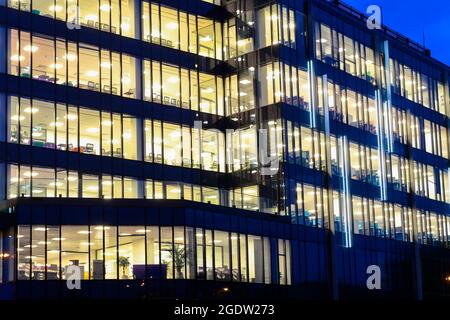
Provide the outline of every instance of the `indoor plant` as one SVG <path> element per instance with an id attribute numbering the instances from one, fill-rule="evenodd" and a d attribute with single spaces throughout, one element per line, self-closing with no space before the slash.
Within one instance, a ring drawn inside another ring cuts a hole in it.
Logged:
<path id="1" fill-rule="evenodd" d="M 119 259 L 119 266 L 122 267 L 122 271 L 123 271 L 121 278 L 123 279 L 127 279 L 129 277 L 126 274 L 126 269 L 130 264 L 129 257 L 120 256 Z"/>
<path id="2" fill-rule="evenodd" d="M 174 267 L 176 271 L 175 279 L 183 279 L 184 277 L 182 270 L 184 268 L 185 264 L 186 258 L 185 258 L 188 253 L 188 252 L 184 247 L 183 245 L 179 244 L 175 244 L 173 249 L 169 250 L 171 259 L 173 262 Z"/>

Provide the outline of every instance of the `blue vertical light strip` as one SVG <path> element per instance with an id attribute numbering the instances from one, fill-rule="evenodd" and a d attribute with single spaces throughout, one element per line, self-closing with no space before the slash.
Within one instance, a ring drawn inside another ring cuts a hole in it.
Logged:
<path id="1" fill-rule="evenodd" d="M 387 150 L 390 154 L 394 150 L 393 141 L 393 125 L 391 120 L 392 110 L 392 106 L 391 77 L 390 62 L 389 47 L 389 43 L 387 40 L 383 42 L 384 54 L 384 60 L 386 79 L 386 107 L 385 109 L 387 113 L 386 120 L 387 118 L 387 126 L 388 126 L 386 134 L 387 134 Z"/>
<path id="2" fill-rule="evenodd" d="M 387 200 L 387 190 L 386 169 L 386 165 L 385 161 L 386 155 L 384 134 L 383 125 L 383 118 L 384 120 L 383 111 L 382 94 L 380 89 L 375 90 L 375 96 L 377 109 L 378 125 L 378 129 L 377 127 L 378 132 L 377 139 L 378 144 L 379 166 L 379 172 L 380 196 L 382 201 Z"/>
<path id="3" fill-rule="evenodd" d="M 329 110 L 328 91 L 328 79 L 327 74 L 326 74 L 322 76 L 323 101 L 324 105 L 323 108 L 324 108 L 325 128 L 325 133 L 327 137 L 330 137 L 330 119 Z"/>
<path id="4" fill-rule="evenodd" d="M 328 209 L 329 211 L 328 216 L 329 228 L 334 235 L 335 232 L 335 227 L 334 225 L 335 219 L 333 207 L 332 184 L 332 178 L 333 172 L 331 166 L 331 145 L 330 141 L 331 137 L 331 130 L 329 108 L 328 83 L 328 78 L 327 74 L 322 75 L 323 91 L 323 101 L 325 129 L 325 143 L 326 165 L 326 171 L 330 179 L 328 184 L 326 192 L 328 196 L 327 200 L 328 202 Z"/>
<path id="5" fill-rule="evenodd" d="M 342 165 L 342 177 L 343 203 L 343 216 L 345 240 L 344 246 L 348 248 L 352 247 L 352 226 L 351 203 L 351 194 L 349 180 L 349 154 L 347 137 L 342 135 L 339 139 L 340 155 L 340 162 Z"/>
<path id="6" fill-rule="evenodd" d="M 312 60 L 309 60 L 307 64 L 308 68 L 309 93 L 310 97 L 310 124 L 312 128 L 316 128 L 316 97 L 316 90 L 314 64 Z"/>

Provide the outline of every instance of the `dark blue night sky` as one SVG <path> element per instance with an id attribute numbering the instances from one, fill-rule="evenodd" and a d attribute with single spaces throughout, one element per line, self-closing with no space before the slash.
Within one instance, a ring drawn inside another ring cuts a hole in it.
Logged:
<path id="1" fill-rule="evenodd" d="M 383 19 L 383 23 L 394 30 L 421 44 L 423 43 L 423 31 L 425 31 L 425 44 L 427 48 L 431 49 L 432 57 L 449 65 L 450 65 L 450 0 L 344 0 L 344 2 L 354 7 L 360 11 L 366 12 L 368 6 L 374 4 L 379 5 L 382 9 Z"/>

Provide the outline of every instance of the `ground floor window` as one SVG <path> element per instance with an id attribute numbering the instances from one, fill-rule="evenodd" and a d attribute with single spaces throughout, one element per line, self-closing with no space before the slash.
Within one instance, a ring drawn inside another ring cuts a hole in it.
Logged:
<path id="1" fill-rule="evenodd" d="M 277 239 L 273 243 L 269 237 L 182 226 L 147 226 L 141 225 L 129 226 L 77 225 L 19 225 L 17 231 L 17 280 L 64 280 L 70 276 L 69 266 L 78 266 L 82 280 L 118 279 L 122 280 L 137 279 L 199 279 L 206 280 L 290 284 L 290 251 L 289 240 Z M 271 275 L 276 273 L 272 268 L 271 257 L 278 256 L 280 279 L 274 279 Z"/>

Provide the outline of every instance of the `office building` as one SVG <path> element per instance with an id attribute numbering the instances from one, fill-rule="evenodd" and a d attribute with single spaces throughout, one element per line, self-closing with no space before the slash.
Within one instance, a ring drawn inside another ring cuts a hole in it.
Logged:
<path id="1" fill-rule="evenodd" d="M 357 297 L 407 297 L 415 299 L 450 296 L 450 193 L 448 128 L 450 123 L 449 67 L 432 58 L 429 50 L 386 27 L 371 30 L 364 15 L 339 1 L 191 0 L 0 0 L 0 298 L 5 299 L 42 298 L 214 298 L 341 299 Z M 373 265 L 379 266 L 382 290 L 369 290 L 366 283 Z M 79 268 L 81 290 L 66 287 L 72 265 Z"/>

